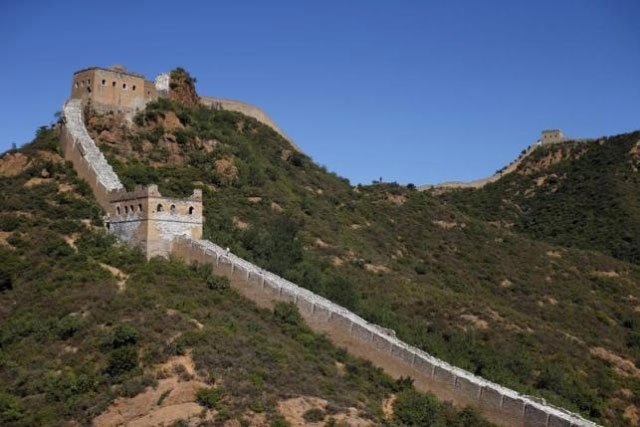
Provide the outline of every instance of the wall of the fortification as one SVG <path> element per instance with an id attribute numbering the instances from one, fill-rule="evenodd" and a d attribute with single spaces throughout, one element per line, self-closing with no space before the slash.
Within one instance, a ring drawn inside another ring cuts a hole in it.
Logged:
<path id="1" fill-rule="evenodd" d="M 262 123 L 265 124 L 273 129 L 290 143 L 297 151 L 301 151 L 300 149 L 286 133 L 277 126 L 277 125 L 265 111 L 256 106 L 239 101 L 204 96 L 200 98 L 202 103 L 203 104 L 214 109 L 222 109 L 224 110 L 238 112 L 253 118 Z"/>
<path id="2" fill-rule="evenodd" d="M 71 99 L 65 104 L 63 111 L 65 123 L 61 130 L 61 145 L 65 158 L 73 163 L 74 168 L 80 177 L 89 183 L 95 196 L 102 208 L 108 211 L 109 207 L 109 194 L 113 191 L 121 190 L 123 187 L 117 176 L 87 132 L 83 120 L 83 107 L 81 99 Z"/>
<path id="3" fill-rule="evenodd" d="M 311 328 L 318 332 L 327 334 L 331 340 L 354 354 L 372 361 L 394 377 L 409 376 L 413 378 L 418 389 L 432 392 L 442 399 L 450 401 L 457 405 L 471 405 L 479 408 L 488 419 L 505 426 L 547 427 L 556 426 L 595 426 L 595 424 L 563 410 L 536 401 L 450 365 L 385 333 L 382 328 L 371 324 L 353 313 L 331 302 L 226 252 L 215 244 L 207 241 L 179 238 L 173 241 L 172 253 L 186 261 L 212 264 L 216 273 L 229 277 L 233 288 L 262 307 L 271 307 L 275 301 L 285 301 L 294 303 Z"/>

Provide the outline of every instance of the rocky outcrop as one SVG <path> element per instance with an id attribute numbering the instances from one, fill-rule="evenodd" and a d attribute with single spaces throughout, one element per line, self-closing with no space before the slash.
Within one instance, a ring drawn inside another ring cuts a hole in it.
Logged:
<path id="1" fill-rule="evenodd" d="M 196 80 L 185 70 L 181 68 L 178 68 L 170 72 L 170 81 L 169 85 L 170 89 L 169 94 L 169 98 L 190 107 L 196 107 L 199 103 L 199 99 L 195 87 Z"/>

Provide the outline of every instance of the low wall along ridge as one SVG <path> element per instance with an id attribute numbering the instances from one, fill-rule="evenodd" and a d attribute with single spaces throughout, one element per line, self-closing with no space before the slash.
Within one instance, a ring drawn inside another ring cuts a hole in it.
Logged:
<path id="1" fill-rule="evenodd" d="M 262 307 L 271 307 L 275 301 L 293 302 L 305 320 L 313 330 L 324 333 L 335 343 L 346 348 L 353 354 L 368 359 L 395 377 L 409 376 L 413 378 L 418 389 L 432 392 L 441 399 L 449 400 L 458 405 L 471 405 L 479 408 L 488 419 L 505 426 L 537 426 L 544 427 L 567 426 L 594 426 L 598 425 L 575 414 L 548 404 L 542 400 L 520 394 L 451 365 L 403 342 L 378 325 L 372 324 L 354 313 L 320 296 L 315 294 L 228 252 L 211 242 L 179 234 L 163 236 L 172 254 L 188 262 L 211 263 L 216 273 L 229 277 L 233 288 Z M 82 101 L 72 99 L 65 104 L 64 111 L 65 124 L 62 130 L 62 147 L 66 158 L 72 162 L 80 177 L 87 180 L 100 204 L 108 211 L 110 198 L 115 193 L 122 192 L 123 187 L 117 176 L 87 132 L 82 117 Z"/>
<path id="2" fill-rule="evenodd" d="M 412 376 L 418 388 L 433 392 L 440 397 L 460 405 L 471 405 L 479 408 L 487 418 L 502 425 L 515 426 L 594 426 L 598 425 L 577 415 L 486 380 L 447 363 L 386 333 L 384 329 L 367 321 L 354 313 L 330 301 L 230 253 L 209 241 L 178 236 L 173 240 L 172 253 L 189 262 L 211 263 L 217 273 L 229 277 L 234 288 L 260 305 L 269 307 L 275 301 L 292 302 L 297 306 L 302 316 L 314 330 L 323 332 L 340 345 L 344 345 L 351 352 L 371 360 L 392 374 Z"/>
<path id="3" fill-rule="evenodd" d="M 65 103 L 63 110 L 65 125 L 62 130 L 61 137 L 62 148 L 66 159 L 72 162 L 79 176 L 88 182 L 101 206 L 108 211 L 109 203 L 109 193 L 116 191 L 123 190 L 124 188 L 118 177 L 88 133 L 84 124 L 83 109 L 83 103 L 81 99 L 71 99 Z"/>

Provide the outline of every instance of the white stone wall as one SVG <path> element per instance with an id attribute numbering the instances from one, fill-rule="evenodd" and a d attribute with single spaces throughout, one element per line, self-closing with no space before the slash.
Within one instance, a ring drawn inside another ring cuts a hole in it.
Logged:
<path id="1" fill-rule="evenodd" d="M 154 83 L 155 87 L 158 92 L 163 92 L 165 93 L 169 91 L 170 87 L 170 75 L 167 73 L 163 73 L 156 76 Z"/>
<path id="2" fill-rule="evenodd" d="M 297 305 L 300 310 L 312 314 L 313 318 L 339 325 L 353 337 L 363 342 L 370 344 L 373 350 L 386 352 L 432 380 L 444 383 L 449 382 L 453 391 L 478 400 L 478 405 L 520 416 L 525 425 L 553 426 L 557 425 L 591 427 L 598 425 L 578 415 L 546 403 L 543 399 L 527 396 L 479 377 L 469 372 L 454 366 L 400 340 L 394 336 L 385 332 L 384 328 L 369 322 L 352 312 L 306 289 L 296 285 L 245 260 L 240 258 L 207 240 L 196 240 L 185 237 L 178 237 L 176 241 L 199 251 L 210 257 L 212 264 L 217 265 L 228 263 L 234 273 L 246 278 L 246 282 L 259 286 L 279 300 L 290 301 Z"/>
<path id="3" fill-rule="evenodd" d="M 193 236 L 193 231 L 202 225 L 202 218 L 200 214 L 188 215 L 184 215 L 173 213 L 169 211 L 163 211 L 161 212 L 154 212 L 151 219 L 153 228 L 154 226 L 158 231 L 160 236 L 165 239 L 170 240 L 177 236 Z"/>
<path id="4" fill-rule="evenodd" d="M 83 104 L 81 99 L 71 99 L 64 104 L 63 112 L 65 121 L 65 127 L 72 137 L 75 144 L 75 148 L 79 150 L 90 168 L 94 172 L 98 182 L 108 191 L 121 190 L 123 186 L 118 177 L 86 130 L 83 117 Z"/>

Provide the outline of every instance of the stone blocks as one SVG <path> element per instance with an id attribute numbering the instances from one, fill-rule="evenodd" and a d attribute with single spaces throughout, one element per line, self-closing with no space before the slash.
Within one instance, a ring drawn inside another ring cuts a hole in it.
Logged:
<path id="1" fill-rule="evenodd" d="M 524 423 L 525 427 L 547 427 L 548 419 L 549 415 L 544 411 L 535 406 L 527 404 L 525 408 Z"/>
<path id="2" fill-rule="evenodd" d="M 365 342 L 370 342 L 372 339 L 373 334 L 372 331 L 357 323 L 353 323 L 353 325 L 351 331 L 351 335 L 358 339 L 359 340 Z"/>
<path id="3" fill-rule="evenodd" d="M 391 347 L 391 352 L 392 356 L 405 362 L 407 365 L 412 366 L 415 355 L 415 353 L 410 351 L 404 347 L 393 344 Z"/>
<path id="4" fill-rule="evenodd" d="M 513 398 L 507 395 L 503 396 L 502 408 L 502 412 L 508 414 L 508 415 L 521 420 L 524 416 L 524 412 L 525 404 L 523 400 L 518 398 Z"/>
<path id="5" fill-rule="evenodd" d="M 413 368 L 427 377 L 427 378 L 432 379 L 433 377 L 435 365 L 431 361 L 425 357 L 420 355 L 416 355 L 413 364 Z"/>
<path id="6" fill-rule="evenodd" d="M 496 411 L 501 409 L 502 405 L 502 399 L 503 395 L 497 390 L 488 386 L 484 386 L 482 390 L 480 398 L 480 405 L 485 408 Z"/>
<path id="7" fill-rule="evenodd" d="M 480 385 L 464 377 L 457 377 L 455 385 L 457 392 L 468 400 L 477 402 L 480 400 L 480 396 L 482 389 Z"/>
<path id="8" fill-rule="evenodd" d="M 390 352 L 392 344 L 391 343 L 385 336 L 378 334 L 374 334 L 373 337 L 372 341 L 374 346 L 378 351 L 385 352 Z"/>
<path id="9" fill-rule="evenodd" d="M 551 414 L 549 416 L 548 423 L 548 427 L 571 427 L 571 423 L 570 422 L 555 415 Z"/>
<path id="10" fill-rule="evenodd" d="M 433 379 L 437 382 L 444 386 L 444 387 L 453 389 L 455 386 L 455 375 L 448 370 L 440 366 L 436 366 L 435 369 Z"/>

